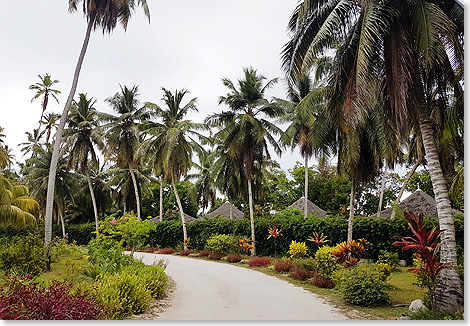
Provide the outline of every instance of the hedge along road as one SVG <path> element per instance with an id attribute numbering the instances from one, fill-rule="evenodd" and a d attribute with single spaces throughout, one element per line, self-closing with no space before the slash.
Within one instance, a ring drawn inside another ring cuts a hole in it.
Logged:
<path id="1" fill-rule="evenodd" d="M 290 283 L 257 271 L 227 264 L 178 256 L 154 254 L 136 252 L 133 256 L 150 265 L 155 261 L 163 258 L 168 259 L 169 263 L 166 269 L 167 275 L 171 276 L 176 283 L 176 288 L 172 295 L 171 306 L 159 315 L 158 320 L 344 320 L 348 318 L 315 294 L 305 290 Z"/>

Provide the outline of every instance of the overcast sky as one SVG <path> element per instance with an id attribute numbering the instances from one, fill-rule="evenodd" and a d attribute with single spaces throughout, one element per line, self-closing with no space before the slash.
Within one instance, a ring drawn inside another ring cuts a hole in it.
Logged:
<path id="1" fill-rule="evenodd" d="M 190 91 L 185 100 L 198 97 L 199 114 L 189 115 L 192 120 L 200 123 L 207 115 L 227 108 L 218 105 L 218 97 L 228 92 L 221 82 L 221 77 L 227 77 L 234 81 L 242 77 L 242 67 L 252 66 L 269 79 L 283 76 L 280 66 L 280 55 L 282 47 L 287 41 L 286 26 L 298 0 L 148 0 L 152 20 L 149 24 L 139 7 L 129 24 L 126 33 L 119 25 L 111 35 L 104 35 L 98 31 L 92 34 L 80 76 L 77 93 L 83 92 L 98 100 L 96 107 L 99 111 L 112 112 L 104 100 L 119 91 L 119 84 L 129 86 L 138 85 L 142 102 L 149 101 L 161 104 L 162 87 L 172 90 L 184 88 Z M 11 148 L 18 161 L 24 160 L 17 144 L 27 140 L 25 133 L 37 128 L 41 112 L 41 100 L 30 101 L 36 92 L 28 89 L 30 85 L 40 81 L 37 75 L 48 73 L 60 82 L 55 87 L 63 93 L 59 95 L 59 104 L 50 100 L 47 111 L 61 113 L 71 86 L 73 74 L 86 29 L 86 22 L 81 12 L 69 13 L 67 0 L 36 1 L 1 0 L 0 5 L 0 72 L 1 126 L 5 129 L 6 143 Z M 289 151 L 278 160 L 285 171 L 291 168 L 297 160 L 302 160 L 297 151 L 293 153 Z M 285 84 L 282 79 L 278 85 L 267 93 L 268 97 L 285 97 Z"/>

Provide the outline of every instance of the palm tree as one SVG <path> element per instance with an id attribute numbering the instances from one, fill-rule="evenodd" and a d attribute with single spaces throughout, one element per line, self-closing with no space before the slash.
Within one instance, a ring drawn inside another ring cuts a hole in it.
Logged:
<path id="1" fill-rule="evenodd" d="M 49 97 L 50 95 L 54 99 L 59 103 L 58 99 L 56 95 L 61 93 L 61 91 L 51 88 L 60 81 L 56 80 L 52 80 L 50 75 L 47 73 L 42 76 L 38 75 L 41 82 L 36 83 L 29 86 L 29 89 L 37 91 L 35 95 L 31 100 L 31 102 L 40 97 L 43 96 L 42 105 L 42 109 L 41 116 L 39 120 L 39 125 L 37 135 L 38 137 L 41 126 L 43 116 L 47 108 Z"/>
<path id="2" fill-rule="evenodd" d="M 7 145 L 4 142 L 2 138 L 4 138 L 5 137 L 4 130 L 1 126 L 0 129 L 0 171 L 11 166 L 13 162 L 13 157 L 12 157 Z"/>
<path id="3" fill-rule="evenodd" d="M 168 90 L 162 87 L 163 93 L 162 99 L 166 105 L 166 109 L 162 109 L 157 105 L 153 103 L 147 103 L 146 106 L 152 109 L 155 115 L 162 119 L 161 123 L 153 122 L 147 125 L 144 129 L 149 138 L 142 144 L 141 151 L 149 154 L 150 166 L 155 167 L 157 173 L 161 170 L 166 181 L 171 183 L 173 187 L 182 222 L 184 246 L 187 250 L 187 237 L 186 224 L 183 210 L 176 186 L 176 182 L 187 175 L 189 170 L 193 166 L 192 157 L 193 151 L 203 151 L 201 145 L 196 141 L 196 137 L 200 140 L 205 138 L 195 130 L 207 128 L 202 124 L 194 123 L 189 120 L 183 120 L 188 112 L 193 111 L 198 112 L 196 105 L 197 98 L 193 98 L 187 104 L 182 105 L 183 97 L 189 92 L 185 89 L 177 90 L 173 94 Z"/>
<path id="4" fill-rule="evenodd" d="M 290 78 L 296 78 L 297 74 L 315 59 L 316 55 L 334 47 L 336 51 L 334 71 L 330 80 L 330 94 L 329 109 L 336 112 L 341 111 L 353 118 L 355 108 L 376 99 L 374 83 L 378 87 L 388 122 L 395 127 L 395 132 L 403 140 L 407 138 L 411 127 L 419 128 L 422 138 L 429 167 L 438 210 L 440 226 L 442 230 L 441 262 L 452 266 L 441 272 L 436 292 L 436 303 L 440 310 L 455 310 L 463 306 L 462 288 L 458 274 L 454 224 L 449 200 L 434 138 L 430 115 L 432 105 L 437 105 L 443 113 L 450 107 L 448 99 L 452 98 L 463 115 L 463 91 L 460 82 L 463 78 L 463 6 L 457 1 L 438 2 L 424 1 L 374 1 L 363 3 L 338 0 L 321 3 L 307 0 L 300 2 L 288 24 L 292 37 L 283 50 L 283 65 Z M 432 101 L 434 92 L 439 95 L 439 104 Z"/>
<path id="5" fill-rule="evenodd" d="M 21 151 L 22 152 L 24 152 L 23 156 L 29 153 L 31 153 L 31 157 L 34 156 L 38 149 L 38 147 L 40 147 L 44 145 L 44 143 L 40 143 L 40 140 L 44 133 L 44 131 L 40 134 L 38 129 L 34 129 L 33 132 L 34 133 L 26 132 L 25 133 L 27 137 L 27 141 L 22 143 L 18 144 L 18 146 L 22 146 Z"/>
<path id="6" fill-rule="evenodd" d="M 41 124 L 45 125 L 46 141 L 46 143 L 49 143 L 50 138 L 52 130 L 55 128 L 57 131 L 58 126 L 57 122 L 60 118 L 60 114 L 50 113 L 46 113 L 46 114 L 40 122 L 40 124 Z"/>
<path id="7" fill-rule="evenodd" d="M 110 122 L 102 127 L 107 132 L 103 135 L 106 140 L 105 149 L 105 154 L 107 158 L 115 162 L 117 167 L 128 169 L 131 176 L 134 188 L 138 221 L 141 219 L 140 198 L 134 171 L 138 166 L 137 149 L 140 142 L 139 125 L 151 117 L 146 106 L 139 108 L 138 91 L 138 87 L 134 86 L 130 89 L 125 86 L 120 86 L 121 91 L 106 100 L 119 115 L 117 116 L 101 114 L 102 120 Z"/>
<path id="8" fill-rule="evenodd" d="M 74 102 L 69 113 L 68 124 L 68 128 L 64 130 L 64 138 L 66 142 L 66 147 L 70 153 L 69 158 L 68 167 L 76 171 L 80 170 L 86 177 L 92 201 L 95 220 L 96 232 L 98 238 L 98 211 L 95 197 L 89 171 L 89 167 L 97 169 L 99 165 L 94 146 L 99 144 L 98 137 L 94 131 L 98 125 L 98 113 L 94 107 L 96 101 L 92 98 L 88 99 L 86 94 L 80 93 L 78 102 Z"/>
<path id="9" fill-rule="evenodd" d="M 252 183 L 256 164 L 261 167 L 264 160 L 269 159 L 268 142 L 280 156 L 281 149 L 274 136 L 282 134 L 281 130 L 268 120 L 259 116 L 263 115 L 269 118 L 279 118 L 283 111 L 283 107 L 265 99 L 265 92 L 277 83 L 277 78 L 270 80 L 263 86 L 265 77 L 257 74 L 256 70 L 251 67 L 243 69 L 245 78 L 238 81 L 239 90 L 229 78 L 222 78 L 222 82 L 229 90 L 228 95 L 219 97 L 219 104 L 223 103 L 229 105 L 229 110 L 207 117 L 205 121 L 209 124 L 221 128 L 215 136 L 222 144 L 221 149 L 217 151 L 227 154 L 228 161 L 226 166 L 234 172 L 242 172 L 247 180 L 251 230 L 251 236 L 254 246 L 251 255 L 256 255 L 255 235 L 253 209 Z"/>
<path id="10" fill-rule="evenodd" d="M 215 162 L 217 153 L 209 150 L 201 152 L 199 156 L 199 164 L 195 163 L 193 164 L 193 168 L 197 169 L 199 172 L 189 175 L 188 174 L 188 179 L 196 179 L 191 195 L 195 197 L 197 202 L 202 208 L 204 213 L 206 208 L 210 207 L 214 207 L 216 199 L 216 195 L 217 189 L 215 182 L 215 175 L 213 167 Z"/>
<path id="11" fill-rule="evenodd" d="M 72 85 L 62 113 L 58 130 L 56 136 L 50 168 L 48 184 L 45 223 L 45 246 L 47 249 L 52 237 L 52 216 L 53 210 L 55 177 L 59 158 L 62 136 L 69 110 L 71 106 L 76 90 L 79 76 L 81 68 L 87 48 L 92 30 L 102 29 L 103 33 L 111 33 L 119 21 L 125 31 L 136 6 L 141 6 L 150 22 L 150 15 L 148 6 L 146 0 L 83 0 L 83 12 L 87 20 L 87 29 L 74 74 Z M 69 12 L 77 11 L 80 0 L 69 0 Z M 46 250 L 46 256 L 50 258 L 50 250 Z M 46 264 L 46 270 L 50 270 L 50 265 Z"/>

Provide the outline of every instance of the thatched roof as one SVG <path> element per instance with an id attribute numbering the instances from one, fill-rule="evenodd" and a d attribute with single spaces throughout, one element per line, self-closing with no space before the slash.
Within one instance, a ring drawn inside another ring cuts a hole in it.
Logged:
<path id="1" fill-rule="evenodd" d="M 208 213 L 205 217 L 210 219 L 214 218 L 219 215 L 223 217 L 223 218 L 230 219 L 230 216 L 232 216 L 233 217 L 231 219 L 236 220 L 243 220 L 244 218 L 244 213 L 237 209 L 234 205 L 227 201 L 227 202 L 222 205 L 218 208 L 212 212 Z M 230 214 L 230 210 L 232 210 L 232 215 L 231 215 Z"/>
<path id="2" fill-rule="evenodd" d="M 185 220 L 185 222 L 193 222 L 198 220 L 198 219 L 191 216 L 185 213 L 183 213 Z M 158 217 L 154 217 L 148 220 L 151 222 L 158 223 L 159 221 L 159 217 L 157 216 Z M 179 216 L 179 211 L 178 214 Z"/>
<path id="3" fill-rule="evenodd" d="M 437 208 L 435 199 L 423 191 L 418 189 L 405 199 L 400 202 L 400 207 L 403 211 L 407 211 L 415 213 L 423 213 L 424 216 L 429 217 L 438 217 Z M 392 214 L 393 208 L 388 208 L 380 212 L 380 217 L 390 218 Z M 452 209 L 453 215 L 461 214 L 462 212 L 458 210 Z M 373 217 L 377 217 L 377 214 L 374 214 Z"/>
<path id="4" fill-rule="evenodd" d="M 307 198 L 307 215 L 309 215 L 313 213 L 318 217 L 325 217 L 327 212 L 323 210 L 309 200 Z M 304 205 L 305 197 L 301 197 L 300 199 L 293 203 L 290 207 L 293 207 L 298 209 L 302 211 L 303 213 L 304 209 Z"/>

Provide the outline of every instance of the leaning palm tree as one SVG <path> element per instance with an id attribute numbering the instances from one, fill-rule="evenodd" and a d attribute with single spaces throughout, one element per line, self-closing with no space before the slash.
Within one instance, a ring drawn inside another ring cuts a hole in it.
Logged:
<path id="1" fill-rule="evenodd" d="M 217 189 L 215 182 L 215 175 L 213 167 L 215 162 L 217 153 L 209 150 L 201 152 L 199 156 L 199 164 L 194 163 L 193 168 L 199 171 L 198 172 L 188 175 L 188 179 L 196 179 L 190 194 L 195 198 L 197 203 L 202 207 L 204 213 L 205 209 L 209 207 L 214 207 L 216 199 L 216 195 Z"/>
<path id="2" fill-rule="evenodd" d="M 29 89 L 37 91 L 35 95 L 31 100 L 32 103 L 36 98 L 43 97 L 42 102 L 42 109 L 41 116 L 39 120 L 39 125 L 37 135 L 38 137 L 40 134 L 40 130 L 43 117 L 48 105 L 49 97 L 50 95 L 54 99 L 59 103 L 58 99 L 56 95 L 60 94 L 61 91 L 51 88 L 60 81 L 56 80 L 52 80 L 50 75 L 47 73 L 43 75 L 38 75 L 41 82 L 36 83 L 29 86 Z"/>
<path id="3" fill-rule="evenodd" d="M 283 49 L 283 65 L 289 77 L 293 79 L 320 54 L 331 49 L 336 50 L 334 70 L 329 85 L 329 109 L 333 112 L 353 113 L 355 108 L 366 105 L 377 98 L 372 85 L 378 85 L 388 123 L 394 126 L 402 141 L 407 138 L 412 127 L 419 128 L 423 142 L 436 200 L 440 226 L 442 230 L 441 262 L 451 266 L 441 271 L 437 288 L 436 303 L 440 310 L 455 310 L 463 306 L 463 292 L 458 273 L 455 231 L 450 203 L 434 137 L 430 116 L 434 104 L 443 112 L 454 106 L 463 114 L 463 42 L 464 12 L 463 5 L 457 1 L 442 2 L 393 0 L 361 2 L 338 0 L 319 3 L 314 1 L 306 0 L 299 3 L 293 14 L 289 24 L 291 39 Z M 433 98 L 440 98 L 438 103 L 433 103 Z M 451 105 L 449 98 L 457 104 Z M 435 91 L 439 96 L 431 96 Z"/>
<path id="4" fill-rule="evenodd" d="M 94 106 L 96 102 L 92 97 L 88 99 L 86 94 L 80 93 L 78 102 L 74 102 L 71 108 L 68 119 L 68 127 L 64 131 L 64 138 L 66 143 L 66 147 L 70 153 L 69 158 L 68 167 L 80 172 L 86 176 L 87 181 L 92 201 L 95 220 L 96 232 L 98 238 L 98 211 L 95 197 L 89 171 L 89 167 L 97 169 L 99 165 L 95 149 L 95 145 L 100 145 L 99 138 L 95 131 L 98 124 L 98 113 Z"/>
<path id="5" fill-rule="evenodd" d="M 137 157 L 137 151 L 140 141 L 139 127 L 141 123 L 149 119 L 150 115 L 146 106 L 139 107 L 140 103 L 138 99 L 139 95 L 137 85 L 130 88 L 120 86 L 121 91 L 106 100 L 110 105 L 119 115 L 115 116 L 108 114 L 101 114 L 101 119 L 109 122 L 101 127 L 106 131 L 103 136 L 105 140 L 105 156 L 116 163 L 116 167 L 128 169 L 131 176 L 134 187 L 137 215 L 139 221 L 141 219 L 140 202 L 140 197 L 137 182 L 134 171 L 138 167 L 139 161 Z"/>
<path id="6" fill-rule="evenodd" d="M 140 151 L 148 154 L 146 156 L 152 166 L 157 168 L 157 172 L 161 165 L 161 170 L 166 181 L 172 184 L 174 191 L 182 222 L 184 244 L 185 250 L 187 247 L 187 238 L 186 223 L 183 210 L 176 186 L 176 182 L 187 175 L 189 170 L 193 166 L 192 157 L 193 151 L 201 151 L 203 150 L 198 141 L 205 139 L 197 130 L 207 128 L 202 124 L 194 123 L 189 120 L 183 120 L 189 111 L 193 111 L 198 112 L 196 105 L 197 98 L 193 98 L 187 104 L 182 105 L 183 97 L 189 92 L 186 90 L 175 90 L 174 94 L 162 87 L 163 93 L 163 100 L 166 107 L 164 110 L 154 103 L 147 103 L 146 106 L 152 109 L 155 115 L 162 119 L 161 123 L 153 122 L 144 127 L 144 131 L 148 138 L 141 146 Z"/>
<path id="7" fill-rule="evenodd" d="M 75 70 L 72 85 L 62 113 L 58 130 L 56 136 L 51 163 L 48 184 L 46 209 L 45 224 L 45 247 L 48 247 L 52 237 L 52 219 L 54 195 L 54 179 L 56 175 L 57 163 L 59 159 L 59 153 L 61 145 L 62 136 L 69 110 L 71 105 L 77 88 L 79 75 L 89 41 L 92 30 L 100 29 L 105 33 L 111 33 L 119 21 L 125 31 L 136 6 L 141 6 L 146 16 L 150 21 L 150 15 L 148 6 L 146 0 L 83 0 L 83 13 L 87 20 L 87 28 L 85 37 Z M 69 12 L 77 11 L 80 0 L 69 0 Z M 46 256 L 50 258 L 50 250 L 46 250 Z M 50 271 L 50 266 L 48 263 L 45 268 Z"/>
<path id="8" fill-rule="evenodd" d="M 46 134 L 46 143 L 49 143 L 50 138 L 52 134 L 53 129 L 57 130 L 58 126 L 58 120 L 60 119 L 60 115 L 50 112 L 52 113 L 46 113 L 40 123 L 41 124 L 45 125 L 45 129 L 44 131 Z"/>
<path id="9" fill-rule="evenodd" d="M 230 79 L 223 77 L 222 82 L 229 90 L 228 95 L 219 97 L 219 104 L 223 103 L 229 105 L 229 111 L 224 111 L 206 118 L 206 123 L 220 128 L 215 137 L 222 145 L 218 152 L 227 154 L 228 160 L 226 166 L 234 172 L 242 172 L 247 182 L 251 229 L 251 236 L 254 246 L 251 254 L 256 256 L 256 249 L 253 207 L 252 182 L 256 165 L 263 166 L 262 162 L 270 157 L 268 149 L 268 142 L 280 156 L 281 149 L 274 136 L 282 134 L 282 130 L 262 116 L 269 118 L 279 118 L 283 111 L 282 107 L 276 103 L 268 101 L 265 97 L 265 92 L 277 83 L 277 79 L 270 80 L 263 85 L 265 77 L 258 74 L 256 70 L 251 68 L 243 68 L 244 78 L 238 81 L 238 90 Z M 241 173 L 234 173 L 235 176 Z"/>
<path id="10" fill-rule="evenodd" d="M 38 149 L 40 147 L 44 145 L 44 143 L 41 143 L 40 140 L 44 133 L 44 131 L 40 133 L 38 129 L 33 129 L 33 133 L 27 132 L 25 132 L 27 139 L 28 140 L 24 142 L 17 145 L 22 147 L 20 148 L 21 152 L 24 152 L 23 156 L 29 153 L 31 153 L 31 157 L 34 156 Z"/>

